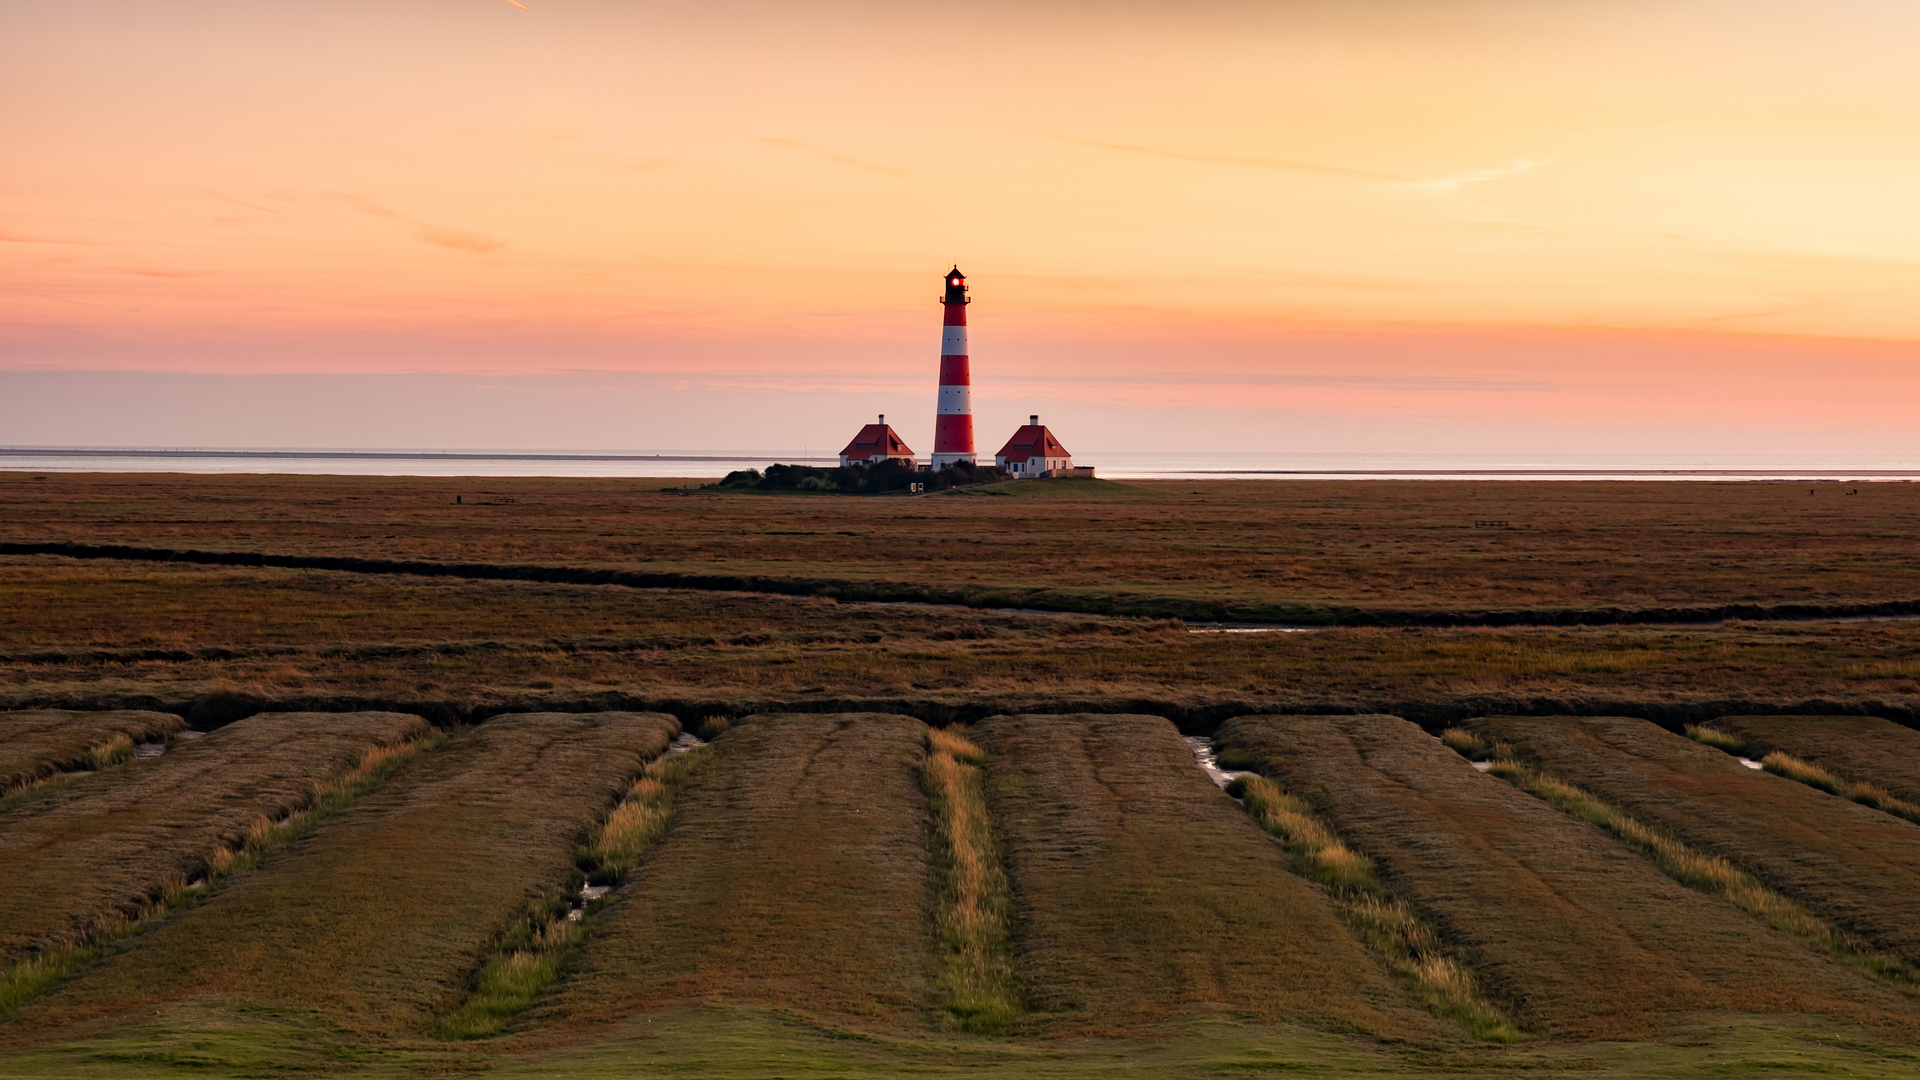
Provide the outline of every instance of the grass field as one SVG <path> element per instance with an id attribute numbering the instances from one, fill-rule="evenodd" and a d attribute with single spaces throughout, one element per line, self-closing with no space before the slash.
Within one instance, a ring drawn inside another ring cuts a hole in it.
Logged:
<path id="1" fill-rule="evenodd" d="M 19 1040 L 98 1029 L 135 1012 L 197 998 L 233 1009 L 292 1009 L 312 1012 L 361 1035 L 419 1034 L 458 1005 L 490 944 L 507 932 L 531 903 L 560 894 L 577 879 L 573 847 L 648 759 L 659 753 L 678 728 L 672 717 L 626 714 L 568 716 L 539 714 L 502 716 L 417 759 L 314 833 L 279 851 L 263 865 L 101 963 L 96 969 L 26 1009 L 7 1026 L 4 1039 Z"/>
<path id="2" fill-rule="evenodd" d="M 417 716 L 389 713 L 356 714 L 264 714 L 239 722 L 159 757 L 83 777 L 0 814 L 0 860 L 9 871 L 0 877 L 0 964 L 15 965 L 33 953 L 84 941 L 103 928 L 120 924 L 207 874 L 217 852 L 243 849 L 251 833 L 304 807 L 323 783 L 358 766 L 371 748 L 400 744 L 423 734 L 428 726 Z"/>
<path id="3" fill-rule="evenodd" d="M 17 617 L 0 621 L 0 703 L 11 707 L 166 708 L 204 725 L 263 709 L 399 707 L 449 722 L 541 708 L 670 710 L 683 717 L 792 709 L 911 709 L 930 721 L 1072 707 L 1148 711 L 1208 725 L 1248 712 L 1389 712 L 1437 725 L 1498 711 L 1616 711 L 1705 722 L 1734 711 L 1832 711 L 1836 702 L 1869 703 L 1894 715 L 1920 716 L 1920 627 L 1910 623 L 1503 629 L 1340 629 L 1298 634 L 1195 634 L 1168 623 L 810 601 L 741 595 L 35 558 L 0 558 L 0 604 Z"/>
<path id="4" fill-rule="evenodd" d="M 1719 718 L 1713 726 L 1744 739 L 1751 757 L 1758 758 L 1777 751 L 1820 767 L 1853 784 L 1868 784 L 1909 804 L 1920 804 L 1920 732 L 1876 717 L 1795 717 L 1736 716 Z"/>
<path id="5" fill-rule="evenodd" d="M 1628 811 L 1641 821 L 1725 859 L 1877 950 L 1920 963 L 1920 921 L 1913 917 L 1913 898 L 1920 895 L 1920 826 L 1785 779 L 1743 767 L 1729 755 L 1639 720 L 1626 718 L 1488 718 L 1476 726 L 1565 779 Z"/>
<path id="6" fill-rule="evenodd" d="M 0 540 L 139 544 L 172 548 L 635 568 L 667 572 L 760 574 L 856 584 L 891 583 L 904 599 L 941 582 L 948 591 L 1020 604 L 1191 616 L 1319 618 L 1341 608 L 1394 610 L 1649 607 L 1729 603 L 1830 603 L 1920 599 L 1920 575 L 1906 540 L 1920 524 L 1920 486 L 1864 483 L 1853 497 L 1830 485 L 1759 483 L 1134 482 L 1091 490 L 1015 485 L 1012 490 L 1062 492 L 1043 499 L 947 495 L 908 499 L 662 492 L 676 482 L 633 479 L 278 477 L 0 473 Z M 1074 553 L 1074 559 L 1037 561 L 1019 555 L 1031 545 Z"/>
<path id="7" fill-rule="evenodd" d="M 548 1003 L 535 1010 L 535 1041 L 602 1030 L 626 1018 L 691 1004 L 747 1004 L 799 1010 L 818 1016 L 919 1027 L 930 1022 L 934 944 L 930 917 L 934 901 L 926 797 L 919 783 L 927 728 L 911 718 L 875 714 L 755 715 L 719 736 L 679 793 L 677 825 L 593 928 L 575 971 Z"/>
<path id="8" fill-rule="evenodd" d="M 89 771 L 133 759 L 134 743 L 165 740 L 185 728 L 184 721 L 177 715 L 144 711 L 71 712 L 58 709 L 0 713 L 0 798 L 64 772 Z"/>
<path id="9" fill-rule="evenodd" d="M 1391 717 L 1255 717 L 1230 722 L 1220 732 L 1219 744 L 1249 758 L 1328 817 L 1399 895 L 1427 913 L 1494 992 L 1530 1029 L 1549 1036 L 1588 1038 L 1667 1038 L 1715 1013 L 1823 1015 L 1911 1043 L 1920 1040 L 1920 1013 L 1906 997 L 1827 954 L 1749 919 L 1731 905 L 1688 890 L 1599 832 L 1470 767 L 1465 760 L 1410 723 Z"/>
<path id="10" fill-rule="evenodd" d="M 976 738 L 992 755 L 987 768 L 988 804 L 1003 832 L 1019 922 L 1015 972 L 1027 993 L 1032 1031 L 1125 1035 L 1186 1014 L 1211 1012 L 1257 1020 L 1330 1026 L 1383 1039 L 1437 1040 L 1443 1032 L 1350 933 L 1326 896 L 1288 871 L 1285 853 L 1201 773 L 1173 725 L 1156 716 L 1000 716 L 975 725 Z"/>
<path id="11" fill-rule="evenodd" d="M 199 563 L 0 554 L 0 709 L 81 709 L 39 732 L 65 750 L 0 739 L 32 771 L 127 756 L 97 709 L 174 713 L 192 728 L 165 757 L 57 779 L 0 804 L 1 934 L 62 941 L 135 915 L 4 1000 L 27 1003 L 0 1026 L 0 1077 L 517 1076 L 1523 1076 L 1533 1077 L 1920 1076 L 1909 953 L 1915 825 L 1810 786 L 1753 771 L 1677 732 L 1726 717 L 1734 739 L 1853 784 L 1899 782 L 1910 725 L 1920 721 L 1920 624 L 1753 622 L 1482 627 L 1348 625 L 1296 633 L 1209 633 L 1162 615 L 1447 620 L 1497 608 L 1542 621 L 1598 606 L 1865 605 L 1920 599 L 1913 487 L 1743 484 L 1015 484 L 1000 494 L 879 499 L 661 492 L 673 482 L 0 475 L 0 537 L 287 554 L 708 575 L 700 589 Z M 1241 806 L 1208 782 L 1181 739 L 1237 717 L 1221 737 L 1269 774 Z M 1516 746 L 1521 761 L 1484 777 L 1413 725 L 1460 725 Z M 1075 608 L 1071 614 L 868 602 L 860 596 Z M 715 741 L 640 769 L 678 724 Z M 565 891 L 585 876 L 616 889 L 568 920 Z M 804 596 L 712 591 L 729 580 L 773 581 Z M 111 790 L 128 805 L 73 816 L 82 800 Z M 611 726 L 584 713 L 663 713 Z"/>

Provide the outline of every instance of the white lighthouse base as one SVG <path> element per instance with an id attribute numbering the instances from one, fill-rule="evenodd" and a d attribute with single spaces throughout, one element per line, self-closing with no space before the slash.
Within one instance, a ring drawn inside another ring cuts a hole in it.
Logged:
<path id="1" fill-rule="evenodd" d="M 971 453 L 934 453 L 931 457 L 930 468 L 936 471 L 946 468 L 958 462 L 974 464 L 976 459 L 975 455 Z"/>

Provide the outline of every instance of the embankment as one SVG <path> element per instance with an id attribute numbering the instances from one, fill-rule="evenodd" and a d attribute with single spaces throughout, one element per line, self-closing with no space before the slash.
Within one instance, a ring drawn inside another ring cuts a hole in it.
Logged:
<path id="1" fill-rule="evenodd" d="M 534 902 L 567 886 L 574 872 L 574 846 L 647 761 L 665 749 L 679 725 L 668 715 L 617 713 L 504 715 L 407 764 L 381 786 L 252 873 L 24 1011 L 10 1026 L 14 1032 L 73 1026 L 189 998 L 229 1007 L 309 1010 L 362 1035 L 418 1034 L 465 996 L 467 981 L 493 942 Z"/>
<path id="2" fill-rule="evenodd" d="M 1444 1032 L 1353 937 L 1324 895 L 1289 871 L 1286 854 L 1199 770 L 1175 726 L 1158 716 L 998 716 L 976 725 L 971 732 L 987 751 L 987 801 L 1003 833 L 1018 915 L 1017 968 L 1033 1012 L 1022 1025 L 1038 1032 L 1136 1035 L 1143 1025 L 1197 1011 L 1222 1010 L 1260 1021 L 1303 1023 L 1393 1037 L 1439 1039 Z"/>
<path id="3" fill-rule="evenodd" d="M 1742 767 L 1732 756 L 1674 734 L 1644 720 L 1622 718 L 1491 717 L 1472 725 L 1485 736 L 1507 743 L 1551 773 L 1625 810 L 1638 820 L 1726 860 L 1846 931 L 1871 949 L 1920 964 L 1920 920 L 1914 919 L 1914 898 L 1920 895 L 1920 826 L 1774 775 Z"/>
<path id="4" fill-rule="evenodd" d="M 1216 740 L 1310 803 L 1374 861 L 1384 882 L 1430 917 L 1499 999 L 1513 1007 L 1532 1031 L 1581 1039 L 1665 1038 L 1714 1014 L 1823 1014 L 1915 1038 L 1920 1026 L 1907 999 L 1830 955 L 1747 918 L 1729 904 L 1685 888 L 1604 835 L 1473 767 L 1413 724 L 1394 716 L 1361 717 L 1250 717 L 1225 724 Z"/>
<path id="5" fill-rule="evenodd" d="M 596 927 L 571 974 L 551 1000 L 531 1013 L 543 1039 L 616 1023 L 631 1015 L 691 1004 L 744 1003 L 891 1025 L 921 1023 L 932 1005 L 929 969 L 935 949 L 929 916 L 935 903 L 928 849 L 928 806 L 920 781 L 927 729 L 919 721 L 893 714 L 753 715 L 715 739 L 676 797 L 676 823 Z"/>
<path id="6" fill-rule="evenodd" d="M 160 757 L 90 775 L 0 814 L 0 965 L 13 965 L 35 951 L 69 946 L 86 939 L 103 925 L 133 919 L 168 892 L 204 875 L 217 850 L 238 851 L 250 835 L 304 807 L 318 787 L 358 767 L 371 749 L 401 745 L 426 734 L 430 726 L 417 715 L 382 713 L 267 713 L 240 721 Z"/>

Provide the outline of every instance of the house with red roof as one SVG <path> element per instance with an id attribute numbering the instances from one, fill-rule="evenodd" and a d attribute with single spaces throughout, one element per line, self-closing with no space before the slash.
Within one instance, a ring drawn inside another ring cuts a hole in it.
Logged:
<path id="1" fill-rule="evenodd" d="M 847 446 L 839 453 L 840 466 L 877 464 L 882 461 L 892 459 L 911 467 L 917 463 L 914 454 L 892 428 L 886 424 L 884 414 L 880 414 L 877 423 L 865 425 Z"/>
<path id="2" fill-rule="evenodd" d="M 1031 415 L 1027 425 L 1020 427 L 995 456 L 995 464 L 1017 478 L 1036 478 L 1046 475 L 1066 475 L 1074 468 L 1070 454 L 1049 429 L 1039 423 L 1038 415 Z M 1074 471 L 1091 475 L 1092 469 Z"/>

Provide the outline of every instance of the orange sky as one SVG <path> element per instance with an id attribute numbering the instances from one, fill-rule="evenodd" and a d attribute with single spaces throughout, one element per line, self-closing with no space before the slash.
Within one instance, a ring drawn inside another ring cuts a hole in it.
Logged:
<path id="1" fill-rule="evenodd" d="M 982 400 L 1014 416 L 1034 401 L 1218 409 L 1241 425 L 1262 411 L 1484 424 L 1654 424 L 1920 432 L 1920 82 L 1912 58 L 1920 8 L 1909 0 L 1314 0 L 1174 4 L 638 3 L 603 0 L 342 0 L 328 4 L 64 2 L 0 11 L 0 368 L 230 374 L 622 371 L 675 377 L 695 408 L 722 410 L 731 391 L 875 392 L 931 419 L 939 273 L 954 259 L 974 278 L 975 370 Z"/>

